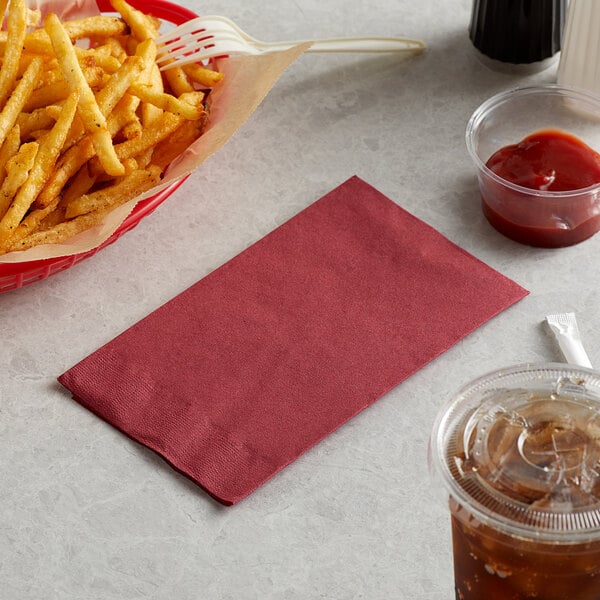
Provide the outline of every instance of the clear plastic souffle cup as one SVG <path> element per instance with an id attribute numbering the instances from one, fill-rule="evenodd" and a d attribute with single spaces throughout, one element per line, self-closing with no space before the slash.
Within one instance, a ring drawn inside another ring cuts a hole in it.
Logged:
<path id="1" fill-rule="evenodd" d="M 511 366 L 483 376 L 463 387 L 439 413 L 431 435 L 429 460 L 436 482 L 447 491 L 451 519 L 456 598 L 460 600 L 598 600 L 600 596 L 600 371 L 561 364 L 548 363 Z"/>
<path id="2" fill-rule="evenodd" d="M 600 154 L 600 96 L 585 91 L 554 84 L 542 84 L 506 90 L 484 101 L 474 112 L 468 122 L 466 130 L 466 145 L 476 169 L 483 212 L 490 224 L 499 232 L 515 241 L 532 246 L 555 248 L 576 244 L 594 235 L 600 228 L 600 183 L 577 189 L 558 191 L 526 187 L 503 178 L 487 166 L 489 159 L 499 150 L 519 143 L 533 133 L 547 131 L 560 132 L 576 138 L 588 147 L 591 156 Z M 600 155 L 595 159 L 600 163 Z"/>

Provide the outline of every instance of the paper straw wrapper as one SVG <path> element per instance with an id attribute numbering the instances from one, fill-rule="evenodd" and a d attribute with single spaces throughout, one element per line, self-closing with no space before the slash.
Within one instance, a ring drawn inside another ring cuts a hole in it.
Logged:
<path id="1" fill-rule="evenodd" d="M 562 352 L 567 363 L 584 367 L 592 368 L 592 365 L 584 348 L 577 323 L 575 313 L 563 313 L 559 314 L 547 315 L 546 321 L 558 344 Z"/>
<path id="2" fill-rule="evenodd" d="M 78 254 L 98 247 L 114 233 L 131 212 L 137 202 L 155 194 L 163 188 L 193 171 L 223 146 L 252 114 L 285 70 L 310 47 L 311 43 L 299 43 L 288 50 L 253 56 L 241 56 L 217 60 L 215 65 L 216 69 L 224 74 L 224 78 L 208 95 L 209 122 L 203 134 L 181 155 L 169 166 L 161 184 L 112 211 L 101 224 L 83 232 L 62 243 L 37 246 L 27 250 L 0 255 L 0 263 L 13 263 Z M 36 3 L 31 2 L 29 6 L 40 8 L 43 14 L 50 10 L 57 13 L 62 19 L 99 14 L 95 2 L 80 0 L 76 2 L 61 2 L 57 0 L 40 0 Z"/>

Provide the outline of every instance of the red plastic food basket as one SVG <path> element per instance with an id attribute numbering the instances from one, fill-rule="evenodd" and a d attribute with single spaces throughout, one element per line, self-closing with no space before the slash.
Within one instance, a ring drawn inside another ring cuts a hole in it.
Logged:
<path id="1" fill-rule="evenodd" d="M 115 241 L 122 235 L 137 225 L 142 218 L 149 214 L 173 193 L 188 177 L 176 181 L 155 195 L 138 202 L 130 214 L 115 232 L 101 245 L 91 250 L 78 254 L 62 257 L 16 263 L 8 263 L 0 264 L 0 293 L 11 290 L 40 281 L 65 270 L 87 258 L 91 257 L 103 248 Z M 184 7 L 162 0 L 129 0 L 130 4 L 167 22 L 177 25 L 197 16 L 196 14 Z M 103 12 L 114 12 L 108 0 L 97 0 L 98 8 Z"/>

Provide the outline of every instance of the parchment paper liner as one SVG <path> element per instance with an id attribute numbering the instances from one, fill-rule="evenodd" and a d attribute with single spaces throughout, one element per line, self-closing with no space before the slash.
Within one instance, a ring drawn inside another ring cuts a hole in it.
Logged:
<path id="1" fill-rule="evenodd" d="M 91 228 L 59 244 L 40 245 L 24 251 L 12 252 L 0 256 L 0 263 L 13 263 L 60 257 L 88 251 L 100 245 L 114 233 L 131 212 L 137 202 L 155 194 L 163 188 L 193 171 L 225 144 L 253 112 L 264 98 L 286 68 L 310 47 L 311 43 L 301 43 L 288 50 L 269 54 L 221 59 L 216 64 L 217 69 L 224 74 L 224 80 L 212 90 L 209 96 L 210 119 L 207 128 L 201 137 L 170 165 L 161 184 L 112 211 L 101 224 Z M 82 13 L 73 14 L 73 3 L 63 4 L 71 19 Z M 66 13 L 57 9 L 58 2 L 52 1 L 52 8 L 63 18 Z M 79 2 L 87 15 L 90 11 L 89 3 Z M 47 5 L 41 10 L 47 13 Z"/>

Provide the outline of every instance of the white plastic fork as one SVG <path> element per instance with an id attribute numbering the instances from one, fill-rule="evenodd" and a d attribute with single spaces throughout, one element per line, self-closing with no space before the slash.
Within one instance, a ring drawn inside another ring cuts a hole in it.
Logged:
<path id="1" fill-rule="evenodd" d="M 365 52 L 369 53 L 392 52 L 419 52 L 425 49 L 425 43 L 416 39 L 385 37 L 364 37 L 276 42 L 262 42 L 248 35 L 229 19 L 222 16 L 207 16 L 193 19 L 171 30 L 157 39 L 158 50 L 157 63 L 162 70 L 194 62 L 202 62 L 215 57 L 249 54 L 258 54 L 283 50 L 304 42 L 313 43 L 306 52 Z"/>

